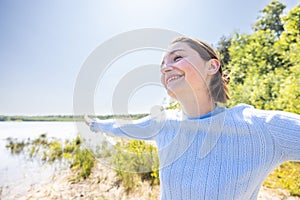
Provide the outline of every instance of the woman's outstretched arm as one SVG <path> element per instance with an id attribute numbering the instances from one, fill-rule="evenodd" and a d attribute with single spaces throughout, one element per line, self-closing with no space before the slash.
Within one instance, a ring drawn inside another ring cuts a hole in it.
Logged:
<path id="1" fill-rule="evenodd" d="M 300 115 L 279 111 L 271 111 L 272 114 L 266 119 L 266 123 L 268 124 L 268 128 L 272 135 L 273 135 L 275 142 L 281 151 L 284 160 L 289 160 L 300 161 Z"/>
<path id="2" fill-rule="evenodd" d="M 150 115 L 146 117 L 136 120 L 117 120 L 119 119 L 113 120 L 94 120 L 85 115 L 84 118 L 85 123 L 89 126 L 91 131 L 94 132 L 102 132 L 110 134 L 110 135 L 122 137 L 134 139 L 145 140 L 152 140 L 154 139 L 156 135 L 158 135 L 162 128 L 163 124 L 161 119 L 160 118 L 162 117 L 151 117 Z"/>

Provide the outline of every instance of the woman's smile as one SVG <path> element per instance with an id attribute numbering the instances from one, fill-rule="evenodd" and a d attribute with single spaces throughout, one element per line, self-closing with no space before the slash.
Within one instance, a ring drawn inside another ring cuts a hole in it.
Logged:
<path id="1" fill-rule="evenodd" d="M 174 74 L 166 77 L 166 82 L 165 80 L 166 84 L 167 85 L 170 83 L 175 82 L 182 79 L 183 77 L 184 79 L 184 75 L 176 74 Z"/>

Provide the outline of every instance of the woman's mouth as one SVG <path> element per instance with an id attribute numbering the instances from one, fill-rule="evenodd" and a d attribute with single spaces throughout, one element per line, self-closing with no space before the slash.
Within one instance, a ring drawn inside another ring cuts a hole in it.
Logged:
<path id="1" fill-rule="evenodd" d="M 166 79 L 166 83 L 168 84 L 172 82 L 176 81 L 184 76 L 185 75 L 173 75 L 171 76 Z"/>

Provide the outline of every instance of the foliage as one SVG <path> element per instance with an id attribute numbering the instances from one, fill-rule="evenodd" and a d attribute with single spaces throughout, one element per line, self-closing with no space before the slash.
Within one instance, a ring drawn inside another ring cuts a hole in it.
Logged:
<path id="1" fill-rule="evenodd" d="M 24 141 L 18 142 L 14 139 L 10 138 L 7 138 L 7 144 L 4 146 L 9 149 L 12 154 L 20 154 L 27 145 L 28 144 Z"/>
<path id="2" fill-rule="evenodd" d="M 270 174 L 264 183 L 265 187 L 276 188 L 282 188 L 287 189 L 290 193 L 292 195 L 296 196 L 300 196 L 300 163 L 292 162 L 286 162 Z"/>
<path id="3" fill-rule="evenodd" d="M 177 103 L 177 101 L 173 99 L 172 101 L 171 99 L 171 101 L 166 109 L 169 110 L 180 110 L 181 109 L 181 105 L 180 105 L 178 101 Z"/>
<path id="4" fill-rule="evenodd" d="M 300 86 L 299 81 L 300 75 L 300 60 L 299 56 L 300 50 L 300 4 L 288 12 L 286 16 L 282 18 L 283 30 L 279 36 L 275 35 L 276 30 L 270 28 L 262 29 L 257 29 L 251 34 L 237 34 L 231 39 L 231 44 L 228 48 L 230 59 L 228 66 L 230 70 L 230 76 L 231 82 L 230 86 L 231 94 L 231 100 L 228 106 L 233 106 L 241 102 L 251 104 L 258 108 L 265 109 L 275 109 L 298 113 L 300 113 L 299 99 L 300 93 Z M 281 13 L 277 10 L 281 10 L 286 6 L 273 6 L 274 0 L 267 7 L 268 12 L 272 13 L 271 8 L 277 9 L 274 15 L 265 16 L 267 19 L 261 18 L 260 20 L 277 23 L 278 17 Z M 269 19 L 271 16 L 275 19 Z"/>
<path id="5" fill-rule="evenodd" d="M 223 70 L 227 70 L 227 66 L 231 59 L 230 60 L 229 47 L 231 46 L 232 38 L 234 36 L 222 36 L 219 41 L 216 49 L 219 54 L 219 58 L 221 61 L 222 68 Z"/>
<path id="6" fill-rule="evenodd" d="M 120 142 L 115 145 L 119 150 L 113 154 L 112 158 L 112 162 L 116 169 L 117 175 L 122 182 L 127 192 L 131 191 L 133 189 L 137 186 L 138 180 L 145 181 L 143 180 L 150 181 L 151 185 L 159 184 L 159 179 L 158 168 L 159 166 L 158 155 L 156 147 L 150 144 L 148 144 L 144 141 L 133 140 L 126 142 Z"/>
<path id="7" fill-rule="evenodd" d="M 82 178 L 86 178 L 89 176 L 94 165 L 95 159 L 89 150 L 81 148 L 82 141 L 80 137 L 78 136 L 72 141 L 67 140 L 63 143 L 59 140 L 47 138 L 46 134 L 42 134 L 37 138 L 33 140 L 29 139 L 25 141 L 17 141 L 16 139 L 8 138 L 7 141 L 6 148 L 10 149 L 12 154 L 28 153 L 31 158 L 35 157 L 40 158 L 43 162 L 52 163 L 56 161 L 61 161 L 64 159 L 68 164 L 71 170 L 75 172 L 76 176 L 71 181 L 78 181 Z"/>
<path id="8" fill-rule="evenodd" d="M 283 11 L 286 7 L 287 6 L 277 0 L 272 0 L 264 9 L 260 11 L 263 15 L 259 17 L 257 21 L 254 25 L 253 28 L 255 31 L 262 30 L 273 30 L 276 35 L 279 36 L 283 30 L 283 25 L 281 19 L 281 15 Z"/>
<path id="9" fill-rule="evenodd" d="M 76 170 L 77 175 L 75 177 L 73 180 L 76 181 L 80 180 L 82 178 L 86 179 L 87 178 L 88 178 L 91 173 L 92 168 L 94 167 L 95 159 L 93 155 L 90 150 L 86 149 L 81 149 L 83 150 L 77 149 L 72 160 L 71 167 L 72 170 Z"/>

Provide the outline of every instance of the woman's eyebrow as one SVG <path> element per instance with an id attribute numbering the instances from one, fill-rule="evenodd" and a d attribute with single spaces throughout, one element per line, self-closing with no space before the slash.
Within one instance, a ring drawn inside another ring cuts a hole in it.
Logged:
<path id="1" fill-rule="evenodd" d="M 179 51 L 186 51 L 183 49 L 176 49 L 171 51 L 167 54 L 171 55 Z"/>
<path id="2" fill-rule="evenodd" d="M 171 51 L 165 55 L 161 64 L 161 68 L 164 64 L 164 58 L 167 56 L 174 54 L 179 51 L 186 51 L 183 49 L 176 49 Z"/>

